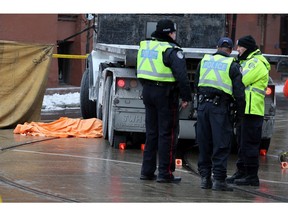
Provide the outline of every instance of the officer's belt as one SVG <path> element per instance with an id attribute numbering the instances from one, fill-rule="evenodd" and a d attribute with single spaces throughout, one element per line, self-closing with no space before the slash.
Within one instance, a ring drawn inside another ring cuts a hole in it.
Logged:
<path id="1" fill-rule="evenodd" d="M 207 102 L 212 102 L 210 103 L 214 102 L 214 101 L 216 97 L 217 96 L 211 97 L 204 95 L 204 101 Z M 217 99 L 220 100 L 220 97 Z"/>
<path id="2" fill-rule="evenodd" d="M 208 102 L 216 104 L 222 103 L 227 104 L 229 100 L 228 99 L 228 98 L 223 95 L 211 94 L 199 94 L 199 99 L 198 97 L 199 103 Z"/>
<path id="3" fill-rule="evenodd" d="M 165 82 L 155 81 L 149 80 L 145 80 L 145 84 L 152 86 L 161 86 L 159 87 L 168 86 L 175 86 L 175 82 Z"/>
<path id="4" fill-rule="evenodd" d="M 203 99 L 208 99 L 209 101 L 209 99 L 213 100 L 216 96 L 221 97 L 218 95 L 210 95 L 204 94 L 200 94 L 201 97 L 203 97 Z"/>

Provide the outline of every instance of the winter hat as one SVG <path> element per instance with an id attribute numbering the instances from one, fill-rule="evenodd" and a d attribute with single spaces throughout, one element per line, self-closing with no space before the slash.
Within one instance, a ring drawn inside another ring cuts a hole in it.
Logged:
<path id="1" fill-rule="evenodd" d="M 175 24 L 170 20 L 166 19 L 162 19 L 164 20 L 161 20 L 157 23 L 156 30 L 157 33 L 162 33 L 162 34 L 164 33 L 169 34 L 167 33 L 175 32 L 176 30 Z"/>
<path id="2" fill-rule="evenodd" d="M 249 50 L 255 50 L 259 47 L 256 44 L 256 42 L 254 38 L 250 35 L 245 36 L 240 38 L 239 39 L 237 43 L 238 45 L 243 47 Z"/>
<path id="3" fill-rule="evenodd" d="M 221 47 L 233 48 L 233 42 L 230 38 L 226 37 L 222 37 L 218 42 L 218 45 L 216 46 Z"/>

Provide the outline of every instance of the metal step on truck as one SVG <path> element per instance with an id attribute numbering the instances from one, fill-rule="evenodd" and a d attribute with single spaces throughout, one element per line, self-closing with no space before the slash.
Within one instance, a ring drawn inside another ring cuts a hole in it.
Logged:
<path id="1" fill-rule="evenodd" d="M 98 24 L 97 39 L 93 46 L 93 50 L 89 55 L 87 59 L 86 69 L 83 75 L 81 83 L 80 100 L 80 105 L 83 118 L 91 118 L 95 117 L 102 120 L 103 124 L 103 135 L 114 148 L 119 148 L 119 143 L 124 143 L 133 145 L 137 145 L 145 142 L 145 110 L 143 102 L 141 98 L 142 90 L 142 86 L 136 76 L 136 59 L 139 46 L 135 45 L 117 44 L 111 42 L 120 40 L 112 37 L 106 38 L 102 36 L 108 32 L 100 28 L 109 18 L 107 14 L 103 17 L 98 17 Z M 275 122 L 276 103 L 275 85 L 270 77 L 269 85 L 266 92 L 265 105 L 265 114 L 262 135 L 262 139 L 261 150 L 268 151 L 272 135 Z M 207 38 L 207 48 L 199 48 L 192 46 L 196 48 L 183 48 L 186 60 L 189 79 L 193 90 L 194 74 L 198 64 L 205 54 L 213 54 L 216 50 L 215 43 L 219 38 L 218 35 L 224 35 L 225 27 L 221 31 L 217 36 L 208 35 L 215 38 Z M 197 114 L 192 101 L 186 109 L 179 110 L 180 114 L 180 126 L 179 139 L 182 139 L 194 141 L 196 137 L 195 130 L 195 126 Z M 287 61 L 287 56 L 264 54 L 271 64 L 276 64 Z M 206 15 L 205 19 L 210 20 L 212 24 L 214 19 L 222 20 L 222 16 L 214 16 Z M 159 17 L 149 17 L 149 19 L 154 19 L 154 30 Z M 136 24 L 131 21 L 132 30 Z M 112 14 L 112 24 L 116 22 Z M 183 17 L 174 17 L 176 19 L 183 20 Z M 237 52 L 233 51 L 232 55 L 236 56 Z M 191 92 L 193 99 L 195 93 Z M 132 15 L 134 21 L 136 15 Z M 141 16 L 145 21 L 145 15 Z M 224 26 L 221 21 L 219 25 Z M 201 31 L 197 33 L 201 36 Z M 141 40 L 138 38 L 137 44 Z"/>

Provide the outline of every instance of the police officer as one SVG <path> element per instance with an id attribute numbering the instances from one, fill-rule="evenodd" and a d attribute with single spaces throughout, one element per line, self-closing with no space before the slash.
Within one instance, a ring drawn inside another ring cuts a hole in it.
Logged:
<path id="1" fill-rule="evenodd" d="M 238 119 L 244 114 L 245 100 L 244 86 L 242 82 L 242 76 L 240 70 L 240 65 L 234 61 L 233 57 L 229 57 L 232 51 L 233 43 L 230 38 L 224 37 L 218 41 L 217 50 L 216 54 L 210 55 L 206 54 L 201 61 L 195 75 L 195 91 L 198 96 L 197 123 L 197 141 L 199 148 L 198 170 L 201 177 L 201 189 L 210 189 L 220 191 L 232 191 L 233 189 L 226 184 L 225 180 L 227 176 L 227 160 L 230 153 L 231 143 L 231 139 L 233 136 L 233 122 L 231 117 L 230 108 L 231 103 L 235 103 Z M 213 181 L 210 177 L 213 172 Z"/>
<path id="2" fill-rule="evenodd" d="M 186 62 L 184 55 L 180 47 L 175 40 L 176 38 L 176 28 L 174 23 L 170 20 L 165 19 L 159 21 L 156 27 L 156 31 L 151 34 L 152 38 L 147 40 L 141 41 L 137 59 L 137 76 L 140 80 L 143 86 L 143 90 L 142 95 L 145 108 L 146 139 L 140 178 L 142 180 L 155 180 L 157 176 L 157 182 L 164 183 L 177 183 L 181 181 L 181 177 L 176 177 L 172 174 L 175 170 L 175 157 L 177 141 L 179 129 L 179 95 L 182 100 L 180 106 L 185 109 L 188 105 L 188 102 L 192 100 L 190 85 L 187 73 Z M 158 176 L 155 174 L 157 163 L 157 155 L 158 157 Z"/>
<path id="3" fill-rule="evenodd" d="M 243 77 L 242 80 L 245 86 L 246 103 L 245 114 L 239 127 L 237 127 L 237 141 L 239 145 L 238 154 L 238 159 L 236 163 L 237 171 L 230 177 L 226 179 L 227 183 L 234 183 L 237 185 L 246 185 L 259 186 L 258 170 L 259 168 L 259 151 L 261 142 L 262 130 L 262 126 L 264 117 L 265 101 L 265 91 L 268 85 L 270 65 L 266 58 L 262 54 L 257 45 L 255 40 L 250 34 L 239 39 L 237 43 L 237 48 L 238 54 L 237 58 L 242 67 L 242 73 Z"/>

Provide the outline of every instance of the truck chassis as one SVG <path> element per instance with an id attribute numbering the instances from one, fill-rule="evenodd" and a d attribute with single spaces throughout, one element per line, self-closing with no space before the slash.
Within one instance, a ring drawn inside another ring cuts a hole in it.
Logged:
<path id="1" fill-rule="evenodd" d="M 98 43 L 87 59 L 87 66 L 82 78 L 80 96 L 81 110 L 83 118 L 91 118 L 95 117 L 102 120 L 103 126 L 103 137 L 108 140 L 111 146 L 118 149 L 120 143 L 134 144 L 138 142 L 145 142 L 145 108 L 141 97 L 142 91 L 142 86 L 136 76 L 136 58 L 138 50 L 138 46 L 130 45 L 104 44 Z M 275 85 L 270 77 L 269 86 L 270 94 L 265 96 L 265 114 L 262 132 L 262 142 L 261 149 L 268 151 L 275 121 L 276 105 Z M 180 126 L 179 139 L 184 139 L 195 140 L 196 136 L 195 128 L 197 113 L 193 106 L 194 101 L 185 109 L 179 110 L 180 120 L 179 122 Z M 183 48 L 186 59 L 189 79 L 193 91 L 194 74 L 198 64 L 205 54 L 213 54 L 216 49 L 198 48 Z M 273 64 L 278 62 L 282 59 L 288 57 L 277 55 L 265 55 L 269 62 Z M 236 51 L 233 51 L 232 56 L 237 55 Z M 193 92 L 191 92 L 192 98 L 194 98 Z"/>

